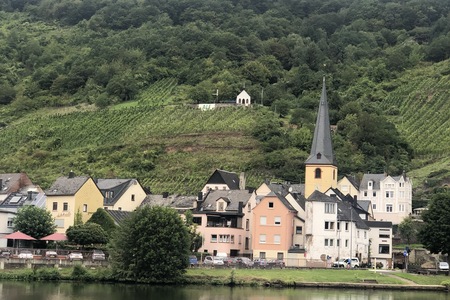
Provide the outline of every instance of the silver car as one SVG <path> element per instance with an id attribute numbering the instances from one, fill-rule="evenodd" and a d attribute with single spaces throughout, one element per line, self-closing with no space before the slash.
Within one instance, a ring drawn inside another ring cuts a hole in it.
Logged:
<path id="1" fill-rule="evenodd" d="M 31 251 L 25 250 L 24 250 L 20 252 L 18 256 L 19 259 L 33 259 L 33 255 Z"/>

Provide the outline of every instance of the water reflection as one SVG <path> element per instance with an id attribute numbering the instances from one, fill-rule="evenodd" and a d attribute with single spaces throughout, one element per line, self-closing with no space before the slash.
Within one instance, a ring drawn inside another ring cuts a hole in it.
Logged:
<path id="1" fill-rule="evenodd" d="M 403 300 L 418 300 L 427 299 L 440 300 L 450 300 L 450 294 L 446 293 L 407 291 L 395 291 L 331 289 L 313 289 L 309 288 L 297 289 L 238 288 L 193 286 L 181 287 L 162 287 L 142 285 L 102 284 L 43 283 L 5 282 L 0 282 L 0 300 L 95 300 L 99 299 L 112 300 L 135 299 L 143 300 L 150 299 L 179 300 L 302 300 Z"/>

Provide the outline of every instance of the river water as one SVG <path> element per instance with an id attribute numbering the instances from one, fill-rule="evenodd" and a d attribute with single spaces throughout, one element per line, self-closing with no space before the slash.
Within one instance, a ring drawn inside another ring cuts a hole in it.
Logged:
<path id="1" fill-rule="evenodd" d="M 376 300 L 421 300 L 425 299 L 440 300 L 450 300 L 450 294 L 438 292 L 398 291 L 327 289 L 305 288 L 300 289 L 248 288 L 236 288 L 203 286 L 161 287 L 138 285 L 108 284 L 47 283 L 31 282 L 33 283 L 4 281 L 0 283 L 0 300 L 119 300 L 145 300 L 149 299 L 180 300 L 292 300 Z"/>

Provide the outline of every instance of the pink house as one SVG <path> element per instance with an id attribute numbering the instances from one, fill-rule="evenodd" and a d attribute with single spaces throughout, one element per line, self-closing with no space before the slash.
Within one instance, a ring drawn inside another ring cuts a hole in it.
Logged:
<path id="1" fill-rule="evenodd" d="M 295 232 L 294 224 L 294 220 L 297 214 L 297 210 L 293 207 L 287 199 L 278 193 L 272 192 L 263 197 L 253 210 L 253 241 L 252 245 L 253 251 L 253 256 L 263 259 L 280 259 L 284 260 L 288 255 L 288 251 L 294 243 L 293 242 Z"/>

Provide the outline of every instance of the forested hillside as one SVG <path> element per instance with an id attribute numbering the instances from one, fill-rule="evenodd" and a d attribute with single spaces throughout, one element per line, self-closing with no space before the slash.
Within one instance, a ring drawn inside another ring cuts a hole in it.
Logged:
<path id="1" fill-rule="evenodd" d="M 44 186 L 69 169 L 98 176 L 137 176 L 155 191 L 192 192 L 198 188 L 194 182 L 205 178 L 215 167 L 248 172 L 254 183 L 266 177 L 297 182 L 303 179 L 302 164 L 308 153 L 323 76 L 326 78 L 332 123 L 338 125 L 334 140 L 341 174 L 385 171 L 394 174 L 410 170 L 421 182 L 438 184 L 449 177 L 448 86 L 450 70 L 450 2 L 439 0 L 291 0 L 270 1 L 266 0 L 142 0 L 0 0 L 0 129 L 0 172 L 24 171 Z M 254 102 L 265 106 L 249 110 L 194 111 L 184 104 L 232 101 L 244 87 Z"/>

